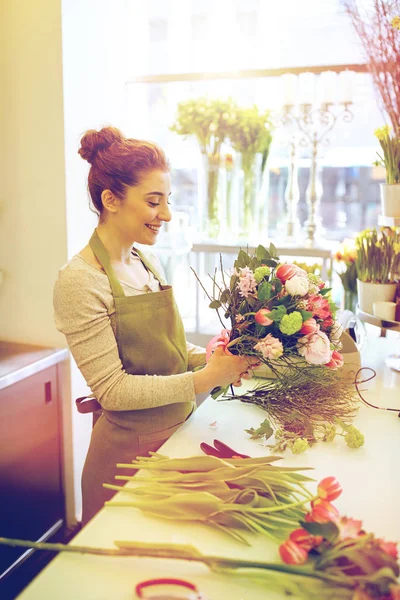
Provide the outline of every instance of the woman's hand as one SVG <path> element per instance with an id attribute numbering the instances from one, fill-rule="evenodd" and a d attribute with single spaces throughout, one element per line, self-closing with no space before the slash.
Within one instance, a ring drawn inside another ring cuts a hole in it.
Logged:
<path id="1" fill-rule="evenodd" d="M 224 387 L 230 384 L 241 385 L 241 378 L 250 379 L 252 375 L 251 369 L 259 365 L 258 358 L 251 356 L 246 357 L 228 354 L 221 347 L 217 347 L 211 356 L 206 366 L 201 370 L 194 373 L 195 392 L 198 393 L 204 392 L 218 386 Z"/>

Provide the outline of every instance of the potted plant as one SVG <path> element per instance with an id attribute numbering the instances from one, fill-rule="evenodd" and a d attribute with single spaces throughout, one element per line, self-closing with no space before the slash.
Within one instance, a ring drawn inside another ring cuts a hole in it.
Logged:
<path id="1" fill-rule="evenodd" d="M 400 234 L 395 228 L 383 228 L 379 231 L 375 229 L 362 231 L 356 239 L 357 256 L 356 261 L 358 298 L 360 309 L 365 313 L 373 314 L 373 303 L 379 301 L 393 301 L 396 294 L 396 279 L 398 275 L 400 259 Z"/>
<path id="2" fill-rule="evenodd" d="M 386 183 L 380 185 L 381 191 L 381 209 L 382 215 L 390 217 L 400 217 L 400 128 L 396 134 L 391 135 L 389 125 L 385 126 L 376 130 L 375 134 L 380 144 L 382 151 L 382 155 L 378 153 L 379 160 L 374 164 L 384 166 L 386 170 Z"/>

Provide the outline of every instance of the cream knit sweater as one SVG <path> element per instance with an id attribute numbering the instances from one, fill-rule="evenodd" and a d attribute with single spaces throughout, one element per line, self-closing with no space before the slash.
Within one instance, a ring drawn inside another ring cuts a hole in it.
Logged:
<path id="1" fill-rule="evenodd" d="M 56 328 L 66 336 L 69 348 L 83 376 L 91 390 L 104 409 L 118 411 L 144 409 L 180 402 L 195 401 L 195 393 L 192 368 L 205 363 L 205 349 L 188 343 L 188 373 L 166 376 L 130 375 L 124 369 L 119 356 L 115 335 L 116 325 L 114 301 L 107 275 L 88 263 L 80 255 L 76 255 L 60 270 L 54 289 L 54 307 Z M 131 285 L 120 281 L 126 295 L 133 295 L 139 293 Z M 155 291 L 160 288 L 158 282 L 151 273 L 149 285 Z M 160 264 L 155 266 L 160 273 Z"/>

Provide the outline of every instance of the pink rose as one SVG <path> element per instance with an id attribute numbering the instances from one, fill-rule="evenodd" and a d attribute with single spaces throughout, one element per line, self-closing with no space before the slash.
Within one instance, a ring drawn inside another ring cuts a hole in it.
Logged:
<path id="1" fill-rule="evenodd" d="M 335 350 L 332 353 L 331 359 L 327 364 L 326 362 L 325 366 L 333 370 L 335 370 L 342 367 L 344 363 L 344 361 L 343 357 L 340 353 Z"/>
<path id="2" fill-rule="evenodd" d="M 269 309 L 263 308 L 258 311 L 255 315 L 255 321 L 259 324 L 263 326 L 268 326 L 272 324 L 273 320 L 269 319 L 267 315 L 271 312 Z"/>
<path id="3" fill-rule="evenodd" d="M 308 363 L 319 365 L 328 363 L 331 359 L 331 352 L 329 339 L 325 333 L 320 331 L 318 332 L 298 339 L 297 345 L 299 354 L 305 358 Z"/>
<path id="4" fill-rule="evenodd" d="M 318 294 L 316 294 L 309 297 L 307 304 L 307 310 L 312 312 L 314 317 L 317 317 L 324 320 L 331 316 L 331 313 L 329 305 L 329 301 L 325 297 Z"/>
<path id="5" fill-rule="evenodd" d="M 380 549 L 384 551 L 387 554 L 396 560 L 398 559 L 398 554 L 397 543 L 395 542 L 386 541 L 382 539 L 377 539 L 378 544 Z"/>
<path id="6" fill-rule="evenodd" d="M 308 335 L 313 334 L 318 332 L 320 327 L 314 318 L 310 318 L 305 321 L 304 322 L 300 330 L 300 332 L 304 335 Z"/>
<path id="7" fill-rule="evenodd" d="M 288 280 L 297 275 L 306 277 L 306 272 L 302 269 L 292 264 L 283 264 L 278 267 L 275 274 L 277 278 L 279 278 L 283 285 L 287 280 Z"/>
<path id="8" fill-rule="evenodd" d="M 281 341 L 270 334 L 268 334 L 265 338 L 261 339 L 254 347 L 255 350 L 260 352 L 265 359 L 276 359 L 283 355 L 283 347 Z"/>
<path id="9" fill-rule="evenodd" d="M 214 350 L 218 347 L 222 347 L 227 354 L 231 354 L 227 347 L 227 346 L 230 341 L 230 330 L 223 329 L 220 334 L 213 337 L 208 343 L 206 347 L 206 361 L 208 361 L 210 357 Z"/>

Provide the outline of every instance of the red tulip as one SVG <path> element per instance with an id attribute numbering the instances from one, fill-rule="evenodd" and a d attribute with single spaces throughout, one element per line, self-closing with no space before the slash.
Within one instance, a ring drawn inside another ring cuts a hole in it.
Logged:
<path id="1" fill-rule="evenodd" d="M 315 536 L 306 531 L 305 529 L 300 528 L 295 530 L 290 534 L 289 539 L 301 547 L 308 551 L 317 546 L 323 541 L 323 536 Z"/>
<path id="2" fill-rule="evenodd" d="M 340 496 L 342 492 L 342 488 L 340 484 L 336 478 L 332 476 L 325 478 L 319 482 L 317 490 L 318 496 L 322 499 L 326 500 L 330 502 L 336 499 Z"/>
<path id="3" fill-rule="evenodd" d="M 343 367 L 344 362 L 344 358 L 343 357 L 340 353 L 335 350 L 334 349 L 331 356 L 331 360 L 327 363 L 325 363 L 325 366 L 333 370 L 337 370 L 339 368 Z"/>
<path id="4" fill-rule="evenodd" d="M 319 523 L 336 522 L 340 516 L 338 511 L 328 500 L 318 499 L 312 502 L 312 509 L 310 517 L 310 520 L 314 522 Z"/>
<path id="5" fill-rule="evenodd" d="M 267 315 L 271 312 L 269 309 L 263 308 L 258 311 L 255 315 L 255 321 L 259 324 L 263 326 L 268 326 L 272 324 L 273 320 L 269 319 Z"/>
<path id="6" fill-rule="evenodd" d="M 306 273 L 301 269 L 295 265 L 291 264 L 283 264 L 278 267 L 275 273 L 276 277 L 280 279 L 281 283 L 285 284 L 284 283 L 296 275 L 301 275 Z"/>
<path id="7" fill-rule="evenodd" d="M 307 561 L 308 557 L 308 552 L 297 544 L 289 539 L 279 546 L 279 551 L 280 555 L 283 561 L 287 564 L 298 565 L 303 564 Z"/>
<path id="8" fill-rule="evenodd" d="M 304 335 L 308 335 L 316 333 L 319 331 L 319 326 L 314 318 L 310 318 L 305 321 L 304 322 L 300 330 L 300 332 Z"/>

